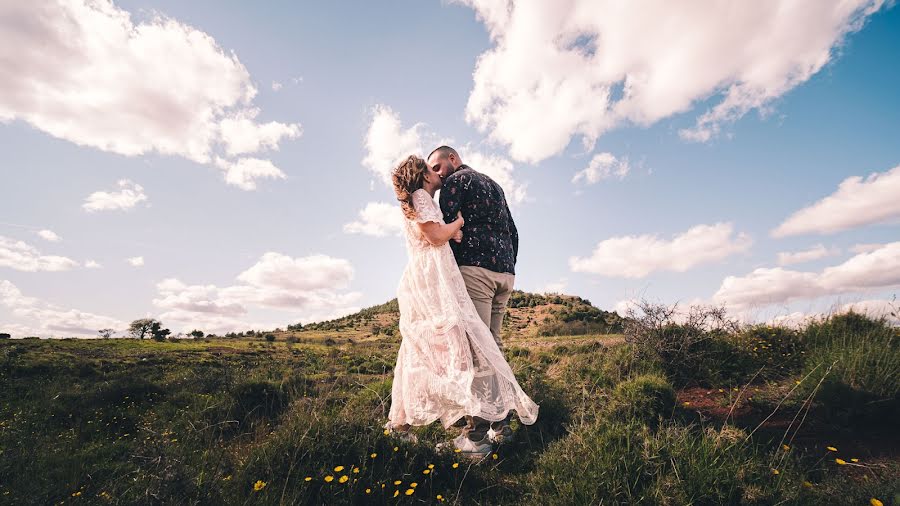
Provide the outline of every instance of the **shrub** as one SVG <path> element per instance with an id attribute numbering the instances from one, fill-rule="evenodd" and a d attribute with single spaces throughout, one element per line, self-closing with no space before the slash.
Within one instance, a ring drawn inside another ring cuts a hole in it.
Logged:
<path id="1" fill-rule="evenodd" d="M 275 341 L 276 338 L 274 334 L 270 333 L 266 333 L 264 337 L 266 341 L 271 342 Z"/>
<path id="2" fill-rule="evenodd" d="M 657 374 L 645 374 L 619 383 L 613 391 L 608 407 L 608 413 L 613 416 L 622 419 L 634 418 L 645 423 L 652 423 L 669 416 L 674 409 L 676 398 L 674 389 L 664 376 Z"/>

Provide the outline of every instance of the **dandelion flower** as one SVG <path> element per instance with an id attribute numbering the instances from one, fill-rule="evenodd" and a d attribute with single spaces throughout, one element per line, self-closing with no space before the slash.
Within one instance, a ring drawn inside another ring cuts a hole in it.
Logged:
<path id="1" fill-rule="evenodd" d="M 783 443 L 782 448 L 786 451 L 790 450 L 790 446 L 786 444 L 784 444 Z"/>
<path id="2" fill-rule="evenodd" d="M 859 461 L 859 459 L 857 458 L 851 458 L 851 462 L 856 463 L 860 462 Z"/>
<path id="3" fill-rule="evenodd" d="M 826 449 L 833 452 L 837 452 L 838 451 L 836 447 L 830 446 L 829 445 Z"/>
<path id="4" fill-rule="evenodd" d="M 359 469 L 358 467 L 354 467 L 352 471 L 354 474 L 358 474 L 359 473 Z"/>
<path id="5" fill-rule="evenodd" d="M 394 452 L 397 452 L 399 449 L 400 448 L 395 446 L 393 449 Z"/>
<path id="6" fill-rule="evenodd" d="M 418 484 L 417 482 L 414 482 L 410 484 L 411 489 L 412 488 L 416 488 Z"/>
<path id="7" fill-rule="evenodd" d="M 443 502 L 444 499 L 442 495 L 440 494 L 439 493 L 436 497 L 437 500 Z"/>
<path id="8" fill-rule="evenodd" d="M 367 488 L 365 491 L 366 494 L 370 494 L 371 492 L 371 488 Z"/>
<path id="9" fill-rule="evenodd" d="M 803 486 L 807 488 L 812 488 L 813 486 L 813 484 L 811 482 L 807 481 L 803 481 Z"/>
<path id="10" fill-rule="evenodd" d="M 311 481 L 312 479 L 312 477 L 308 476 L 303 479 L 307 482 Z"/>
<path id="11" fill-rule="evenodd" d="M 497 460 L 498 458 L 498 456 L 495 452 L 492 456 L 492 459 Z"/>
<path id="12" fill-rule="evenodd" d="M 232 475 L 228 474 L 230 475 L 225 476 L 223 479 L 223 481 L 227 481 L 231 480 L 232 476 Z"/>
<path id="13" fill-rule="evenodd" d="M 432 471 L 428 469 L 424 469 L 426 470 L 423 470 L 423 474 L 427 475 L 428 474 Z"/>
<path id="14" fill-rule="evenodd" d="M 869 502 L 871 506 L 883 506 L 883 502 L 879 500 L 876 498 L 871 498 Z"/>
<path id="15" fill-rule="evenodd" d="M 402 484 L 402 481 L 400 480 L 398 480 L 394 481 L 394 486 Z"/>
<path id="16" fill-rule="evenodd" d="M 339 479 L 339 483 L 346 483 L 349 479 L 350 478 L 346 475 L 342 475 Z"/>
<path id="17" fill-rule="evenodd" d="M 334 467 L 334 472 L 341 472 L 344 468 L 345 467 L 341 465 Z"/>
<path id="18" fill-rule="evenodd" d="M 399 494 L 399 490 L 396 490 L 393 496 L 393 497 L 397 497 Z"/>
<path id="19" fill-rule="evenodd" d="M 374 459 L 375 458 L 377 457 L 377 453 L 373 453 L 369 456 Z"/>
<path id="20" fill-rule="evenodd" d="M 324 478 L 325 482 L 329 482 L 329 483 L 333 481 L 334 479 L 334 477 L 330 475 L 329 475 Z"/>
<path id="21" fill-rule="evenodd" d="M 254 491 L 258 492 L 259 491 L 263 489 L 267 485 L 266 482 L 262 481 L 263 480 L 258 480 L 254 485 L 253 487 Z"/>
<path id="22" fill-rule="evenodd" d="M 835 461 L 837 464 L 841 465 L 845 465 L 848 463 L 842 459 L 838 458 L 836 458 Z"/>
<path id="23" fill-rule="evenodd" d="M 777 469 L 772 469 L 771 471 L 773 475 L 779 475 L 780 473 L 781 472 Z"/>
<path id="24" fill-rule="evenodd" d="M 463 450 L 457 448 L 457 449 L 454 450 L 455 453 L 459 453 Z"/>
<path id="25" fill-rule="evenodd" d="M 406 490 L 405 495 L 410 496 L 408 495 L 412 495 L 414 493 L 414 489 L 411 488 Z"/>
<path id="26" fill-rule="evenodd" d="M 434 464 L 429 464 L 428 467 L 429 469 L 433 469 L 435 467 Z"/>
<path id="27" fill-rule="evenodd" d="M 385 434 L 383 435 L 389 435 L 390 433 L 391 432 L 387 429 L 385 429 L 383 433 Z"/>
<path id="28" fill-rule="evenodd" d="M 453 463 L 452 468 L 456 469 L 457 468 L 459 467 L 459 463 Z"/>
<path id="29" fill-rule="evenodd" d="M 691 403 L 688 401 L 686 401 L 682 404 L 685 406 L 689 406 Z"/>

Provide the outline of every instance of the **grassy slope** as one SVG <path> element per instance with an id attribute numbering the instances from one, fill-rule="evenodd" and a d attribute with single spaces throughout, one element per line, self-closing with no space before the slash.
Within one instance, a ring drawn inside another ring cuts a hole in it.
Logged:
<path id="1" fill-rule="evenodd" d="M 358 321 L 337 330 L 311 329 L 295 333 L 298 343 L 253 339 L 165 342 L 124 340 L 2 341 L 0 354 L 0 504 L 98 503 L 103 504 L 283 504 L 441 502 L 472 504 L 770 504 L 781 501 L 792 504 L 863 503 L 876 496 L 889 505 L 900 485 L 900 456 L 885 439 L 850 439 L 847 434 L 870 431 L 857 420 L 835 422 L 813 411 L 803 427 L 814 427 L 783 449 L 777 424 L 746 437 L 807 371 L 801 368 L 753 385 L 754 399 L 735 402 L 737 383 L 673 389 L 661 365 L 636 357 L 618 335 L 538 336 L 539 323 L 508 333 L 507 356 L 525 390 L 542 406 L 539 420 L 533 427 L 516 427 L 519 439 L 479 466 L 432 450 L 434 444 L 451 436 L 437 424 L 418 430 L 420 444 L 402 444 L 380 432 L 389 403 L 390 377 L 400 337 L 371 333 L 371 323 Z M 791 396 L 774 420 L 789 421 L 800 407 Z M 519 311 L 520 321 L 542 322 L 536 315 L 546 304 Z M 393 314 L 389 309 L 372 316 L 380 327 L 389 326 Z M 733 404 L 739 416 L 722 422 Z"/>

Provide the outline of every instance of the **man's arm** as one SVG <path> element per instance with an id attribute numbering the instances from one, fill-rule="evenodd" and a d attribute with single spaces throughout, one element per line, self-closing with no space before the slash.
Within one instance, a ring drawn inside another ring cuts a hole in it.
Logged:
<path id="1" fill-rule="evenodd" d="M 515 264 L 517 257 L 518 248 L 519 242 L 519 238 L 516 226 L 513 219 L 512 215 L 509 210 L 508 203 L 506 206 L 506 210 L 509 217 L 509 230 L 512 242 L 513 250 L 513 263 Z"/>
<path id="2" fill-rule="evenodd" d="M 461 200 L 462 196 L 460 181 L 460 177 L 448 177 L 444 182 L 440 192 L 439 201 L 439 205 L 441 209 L 445 223 L 452 223 L 456 218 L 461 209 L 462 204 Z"/>

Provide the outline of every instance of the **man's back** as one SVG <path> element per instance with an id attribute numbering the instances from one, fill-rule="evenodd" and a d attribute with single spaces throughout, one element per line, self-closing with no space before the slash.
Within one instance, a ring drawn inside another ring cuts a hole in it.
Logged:
<path id="1" fill-rule="evenodd" d="M 507 204 L 503 190 L 497 183 L 487 176 L 463 164 L 459 169 L 444 180 L 440 195 L 440 206 L 446 222 L 451 222 L 456 218 L 457 212 L 461 211 L 466 221 L 463 230 L 463 239 L 461 243 L 449 242 L 458 264 L 480 267 L 496 272 L 513 274 L 518 251 L 518 233 Z"/>

